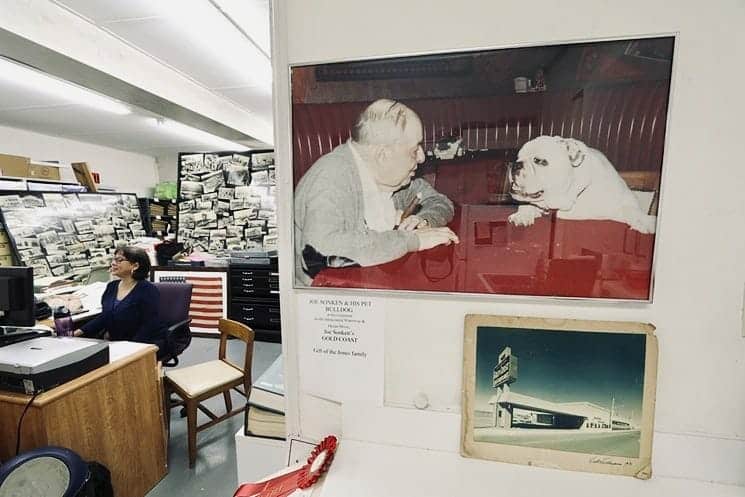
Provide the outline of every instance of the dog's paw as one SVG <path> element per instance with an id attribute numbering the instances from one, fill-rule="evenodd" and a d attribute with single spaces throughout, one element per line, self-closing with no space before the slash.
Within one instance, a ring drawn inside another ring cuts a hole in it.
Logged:
<path id="1" fill-rule="evenodd" d="M 535 219 L 541 216 L 541 211 L 537 208 L 533 206 L 520 206 L 517 211 L 508 217 L 508 221 L 515 226 L 530 226 L 535 223 Z"/>
<path id="2" fill-rule="evenodd" d="M 648 215 L 645 215 L 633 220 L 630 224 L 631 229 L 635 230 L 643 234 L 654 234 L 656 229 L 656 216 Z"/>

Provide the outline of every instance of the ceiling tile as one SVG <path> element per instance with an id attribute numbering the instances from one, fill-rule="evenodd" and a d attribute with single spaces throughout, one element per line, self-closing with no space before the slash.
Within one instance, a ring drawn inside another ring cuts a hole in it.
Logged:
<path id="1" fill-rule="evenodd" d="M 214 0 L 219 7 L 238 25 L 257 43 L 266 54 L 271 54 L 270 37 L 270 9 L 268 0 Z"/>
<path id="2" fill-rule="evenodd" d="M 215 89 L 213 91 L 226 97 L 240 106 L 250 110 L 253 113 L 259 116 L 267 118 L 271 121 L 272 115 L 272 96 L 271 91 L 261 87 L 240 87 L 236 88 Z"/>

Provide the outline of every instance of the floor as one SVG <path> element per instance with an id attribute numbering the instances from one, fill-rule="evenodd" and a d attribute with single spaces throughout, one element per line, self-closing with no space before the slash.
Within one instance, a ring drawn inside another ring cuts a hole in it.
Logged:
<path id="1" fill-rule="evenodd" d="M 235 443 L 234 434 L 243 427 L 244 420 L 242 415 L 237 415 L 198 434 L 197 439 L 198 452 L 195 467 L 190 469 L 188 465 L 186 419 L 180 417 L 176 408 L 171 413 L 170 435 L 168 453 L 168 474 L 148 493 L 146 497 L 163 497 L 182 496 L 187 497 L 208 496 L 223 497 L 233 495 L 238 485 L 236 467 Z M 219 340 L 210 338 L 194 338 L 191 344 L 181 355 L 179 367 L 185 366 L 217 358 Z M 281 344 L 255 341 L 252 372 L 254 380 L 281 354 Z M 228 344 L 228 357 L 237 362 L 243 360 L 243 343 L 232 339 Z M 221 395 L 205 403 L 207 407 L 218 414 L 224 412 L 225 406 Z M 197 423 L 202 423 L 208 419 L 201 411 Z M 244 398 L 234 393 L 234 406 Z"/>

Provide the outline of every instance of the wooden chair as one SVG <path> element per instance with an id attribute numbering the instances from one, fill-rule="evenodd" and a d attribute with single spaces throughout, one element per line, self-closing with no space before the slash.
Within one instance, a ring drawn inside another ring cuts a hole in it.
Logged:
<path id="1" fill-rule="evenodd" d="M 177 406 L 184 406 L 187 418 L 189 467 L 193 467 L 196 460 L 197 449 L 196 442 L 197 433 L 237 414 L 244 412 L 246 404 L 236 409 L 232 409 L 231 390 L 235 390 L 248 399 L 251 387 L 251 371 L 254 337 L 254 331 L 242 324 L 228 319 L 219 319 L 220 341 L 218 359 L 191 366 L 166 371 L 164 375 L 164 394 L 167 404 L 166 426 L 170 426 L 170 409 Z M 237 365 L 226 358 L 227 338 L 232 337 L 242 340 L 246 345 L 245 360 L 242 366 Z M 200 403 L 219 394 L 223 395 L 227 412 L 219 417 Z M 201 425 L 197 425 L 197 410 L 204 412 L 211 420 Z M 181 401 L 171 402 L 172 393 L 179 397 Z"/>

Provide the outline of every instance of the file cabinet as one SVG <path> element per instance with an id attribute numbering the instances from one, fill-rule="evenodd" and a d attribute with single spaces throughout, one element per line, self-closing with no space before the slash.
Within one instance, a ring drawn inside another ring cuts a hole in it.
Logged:
<path id="1" fill-rule="evenodd" d="M 255 331 L 257 340 L 277 342 L 281 342 L 281 332 L 279 290 L 279 276 L 276 262 L 263 265 L 251 264 L 231 264 L 229 272 L 230 303 L 228 313 L 230 319 L 246 324 Z"/>

